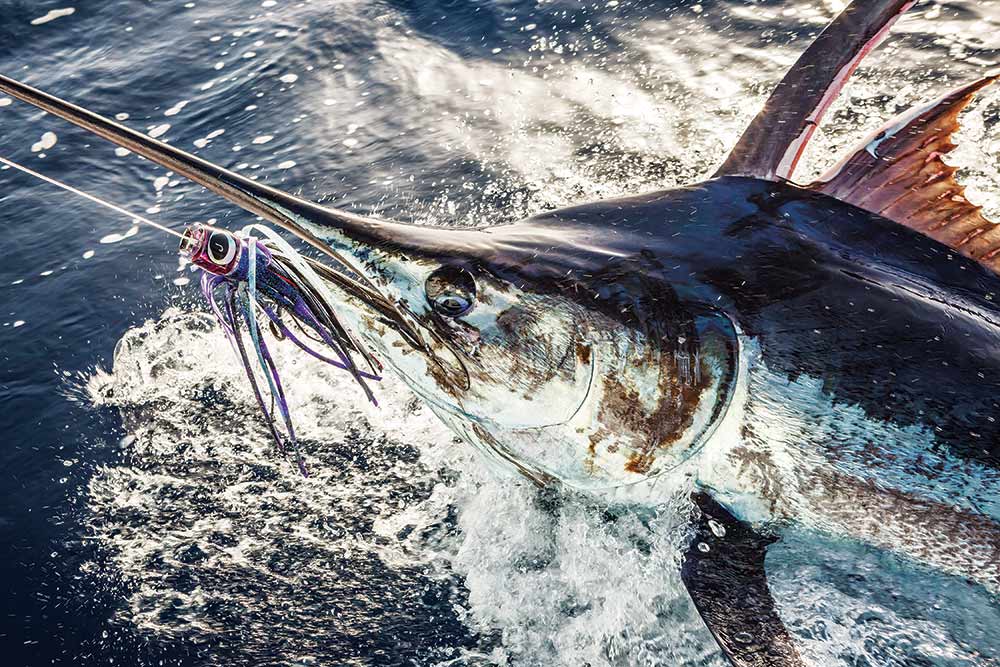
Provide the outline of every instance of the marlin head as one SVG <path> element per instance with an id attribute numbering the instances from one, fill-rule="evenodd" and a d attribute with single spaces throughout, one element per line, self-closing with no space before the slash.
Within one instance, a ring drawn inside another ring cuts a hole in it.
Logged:
<path id="1" fill-rule="evenodd" d="M 669 285 L 653 278 L 655 259 L 616 249 L 600 238 L 608 231 L 551 216 L 494 228 L 440 228 L 387 222 L 321 206 L 249 179 L 22 83 L 0 76 L 0 90 L 64 118 L 196 182 L 303 239 L 332 260 L 317 270 L 330 283 L 340 318 L 382 361 L 389 366 L 456 432 L 535 480 L 554 478 L 585 486 L 609 486 L 663 472 L 703 444 L 726 404 L 735 359 L 731 331 L 719 337 L 718 319 L 706 310 L 693 309 Z"/>
<path id="2" fill-rule="evenodd" d="M 593 207 L 579 207 L 579 213 L 569 210 L 491 228 L 437 228 L 368 221 L 359 225 L 313 219 L 302 222 L 376 288 L 391 310 L 371 308 L 372 299 L 353 299 L 345 290 L 343 308 L 350 309 L 354 329 L 452 429 L 503 463 L 537 481 L 556 479 L 583 487 L 601 487 L 639 480 L 672 468 L 703 444 L 718 423 L 732 391 L 737 363 L 734 329 L 726 318 L 691 294 L 675 291 L 652 256 L 633 252 L 643 242 L 629 233 L 612 235 L 618 242 L 608 243 L 606 226 L 589 216 Z"/>
<path id="3" fill-rule="evenodd" d="M 554 478 L 580 487 L 605 487 L 645 478 L 676 466 L 705 442 L 724 412 L 737 370 L 735 332 L 726 319 L 710 308 L 687 299 L 658 278 L 651 259 L 623 252 L 621 247 L 597 241 L 594 226 L 545 216 L 485 229 L 379 228 L 386 235 L 358 237 L 338 229 L 325 238 L 340 253 L 352 258 L 394 305 L 404 326 L 392 326 L 365 309 L 356 310 L 356 329 L 452 429 L 504 464 L 539 482 Z"/>

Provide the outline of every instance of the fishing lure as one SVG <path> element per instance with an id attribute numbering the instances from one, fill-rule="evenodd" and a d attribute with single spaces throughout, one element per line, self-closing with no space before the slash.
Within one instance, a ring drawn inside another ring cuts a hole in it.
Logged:
<path id="1" fill-rule="evenodd" d="M 372 286 L 350 277 L 357 273 L 345 262 L 340 272 L 301 254 L 267 226 L 252 224 L 237 233 L 201 224 L 190 225 L 182 233 L 0 156 L 0 162 L 156 229 L 180 237 L 179 253 L 202 270 L 201 291 L 223 330 L 239 356 L 269 430 L 280 451 L 293 450 L 301 474 L 308 476 L 289 410 L 283 384 L 263 334 L 264 321 L 274 338 L 287 340 L 319 360 L 351 374 L 372 404 L 379 405 L 368 383 L 381 380 L 382 365 L 362 345 L 358 344 L 338 319 L 329 290 L 331 284 L 363 300 L 386 317 L 387 323 L 411 340 L 415 335 L 403 324 L 396 307 Z M 254 359 L 266 382 L 266 396 L 255 370 Z M 368 370 L 363 370 L 354 359 L 359 356 Z"/>
<path id="2" fill-rule="evenodd" d="M 268 228 L 257 224 L 247 226 L 240 234 L 196 223 L 185 229 L 179 251 L 202 270 L 201 290 L 223 330 L 239 355 L 259 406 L 273 438 L 282 452 L 290 444 L 302 475 L 308 475 L 294 430 L 282 382 L 267 344 L 262 334 L 264 319 L 275 338 L 288 340 L 315 358 L 351 374 L 374 405 L 379 404 L 367 382 L 380 380 L 381 366 L 338 320 L 326 283 L 317 272 L 317 268 L 328 276 L 332 273 L 327 267 L 301 255 L 283 239 Z M 265 379 L 269 402 L 256 376 L 244 331 L 248 334 L 257 364 Z M 302 339 L 324 346 L 333 356 L 319 352 Z M 363 358 L 369 370 L 362 370 L 355 362 L 355 353 Z M 299 336 L 291 329 L 292 322 L 299 331 Z M 280 429 L 276 410 L 285 429 Z"/>

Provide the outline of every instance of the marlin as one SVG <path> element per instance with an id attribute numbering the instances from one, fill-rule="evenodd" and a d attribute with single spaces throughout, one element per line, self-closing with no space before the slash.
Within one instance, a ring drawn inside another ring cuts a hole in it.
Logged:
<path id="1" fill-rule="evenodd" d="M 1000 593 L 1000 229 L 969 201 L 942 156 L 951 151 L 959 113 L 996 74 L 964 85 L 889 121 L 815 183 L 795 183 L 793 171 L 817 125 L 861 59 L 883 39 L 911 0 L 857 0 L 834 19 L 784 77 L 712 178 L 694 185 L 544 212 L 512 224 L 481 228 L 427 227 L 378 220 L 320 206 L 256 182 L 10 78 L 0 77 L 0 90 L 59 116 L 202 185 L 348 265 L 371 289 L 351 290 L 332 280 L 345 325 L 454 431 L 498 466 L 536 482 L 652 503 L 677 485 L 691 495 L 692 540 L 683 558 L 682 578 L 705 622 L 734 666 L 795 667 L 804 663 L 768 589 L 765 552 L 790 525 L 865 542 Z"/>

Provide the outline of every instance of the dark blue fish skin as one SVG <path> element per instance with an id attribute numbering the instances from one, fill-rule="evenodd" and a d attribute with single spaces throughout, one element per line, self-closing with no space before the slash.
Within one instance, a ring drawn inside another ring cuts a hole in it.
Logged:
<path id="1" fill-rule="evenodd" d="M 829 197 L 790 185 L 748 178 L 724 177 L 688 187 L 556 210 L 495 231 L 494 242 L 482 245 L 477 259 L 513 281 L 576 296 L 593 307 L 611 298 L 608 309 L 641 324 L 674 308 L 689 312 L 707 307 L 722 310 L 759 343 L 764 364 L 792 379 L 805 374 L 820 379 L 837 404 L 860 406 L 870 417 L 932 429 L 952 454 L 1000 470 L 1000 307 L 1000 277 L 931 239 L 887 219 Z M 626 307 L 601 290 L 601 285 L 641 274 L 646 299 L 629 290 Z M 548 250 L 537 240 L 550 235 L 563 241 Z"/>

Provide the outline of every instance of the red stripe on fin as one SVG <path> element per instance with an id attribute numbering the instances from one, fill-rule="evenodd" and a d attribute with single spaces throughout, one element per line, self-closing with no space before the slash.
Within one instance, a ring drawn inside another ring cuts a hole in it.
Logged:
<path id="1" fill-rule="evenodd" d="M 855 0 L 831 22 L 802 55 L 777 86 L 761 110 L 744 132 L 715 176 L 750 176 L 769 180 L 790 179 L 807 143 L 824 115 L 862 59 L 882 41 L 897 18 L 914 4 L 914 0 Z"/>
<path id="2" fill-rule="evenodd" d="M 954 177 L 956 168 L 945 163 L 941 158 L 953 149 L 952 134 L 959 128 L 958 117 L 977 92 L 1000 77 L 997 73 L 958 88 L 929 103 L 904 112 L 865 139 L 857 150 L 808 187 L 883 216 L 925 234 L 1000 273 L 1000 227 L 983 216 L 980 208 L 967 201 L 963 188 Z"/>

